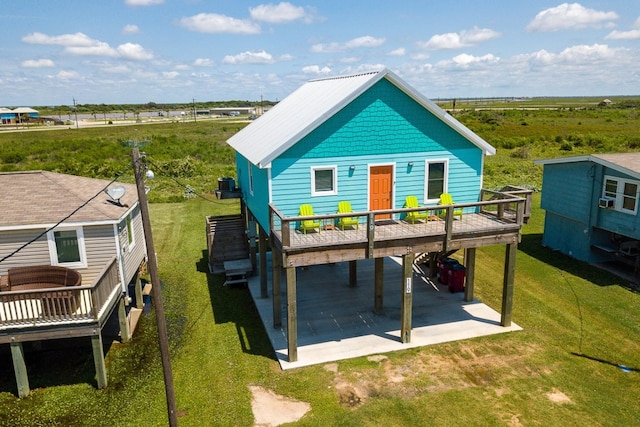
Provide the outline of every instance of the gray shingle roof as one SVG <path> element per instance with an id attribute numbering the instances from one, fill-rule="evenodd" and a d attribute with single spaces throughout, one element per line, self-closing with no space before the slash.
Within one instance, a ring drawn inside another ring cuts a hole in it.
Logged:
<path id="1" fill-rule="evenodd" d="M 119 206 L 109 202 L 110 198 L 103 190 L 110 181 L 44 171 L 24 171 L 0 173 L 0 205 L 2 212 L 0 216 L 0 228 L 5 229 L 42 225 L 51 225 L 58 222 L 95 195 L 99 195 L 67 220 L 64 224 L 95 222 L 99 221 L 108 222 L 115 222 L 121 219 L 137 201 L 136 185 L 117 183 L 108 186 L 124 185 L 127 191 L 121 199 L 121 203 L 128 206 Z"/>

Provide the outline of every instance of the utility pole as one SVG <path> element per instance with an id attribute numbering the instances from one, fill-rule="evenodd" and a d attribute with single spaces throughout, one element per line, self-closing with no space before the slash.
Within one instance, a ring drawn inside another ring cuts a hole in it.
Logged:
<path id="1" fill-rule="evenodd" d="M 163 369 L 166 398 L 169 421 L 169 426 L 174 427 L 178 425 L 173 378 L 169 353 L 168 338 L 164 313 L 161 290 L 161 283 L 159 279 L 157 263 L 153 240 L 146 193 L 144 184 L 145 172 L 145 156 L 141 158 L 138 148 L 134 147 L 132 151 L 133 166 L 141 212 L 147 251 L 149 272 L 153 288 L 151 294 L 156 316 L 159 340 L 159 344 Z"/>
<path id="2" fill-rule="evenodd" d="M 79 128 L 77 112 L 76 102 L 75 97 L 72 97 L 73 101 L 75 117 L 76 126 L 77 130 Z"/>
<path id="3" fill-rule="evenodd" d="M 198 121 L 197 120 L 197 114 L 195 102 L 195 98 L 192 99 L 193 104 L 193 108 L 194 122 Z"/>

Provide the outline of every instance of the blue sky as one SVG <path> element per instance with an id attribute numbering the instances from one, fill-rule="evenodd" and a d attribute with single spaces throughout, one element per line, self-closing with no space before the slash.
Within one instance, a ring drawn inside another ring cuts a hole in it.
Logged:
<path id="1" fill-rule="evenodd" d="M 387 67 L 429 98 L 520 96 L 640 95 L 640 0 L 584 0 L 578 3 L 532 0 L 457 0 L 453 2 L 422 0 L 388 1 L 380 0 L 293 0 L 288 2 L 177 0 L 113 0 L 107 1 L 63 0 L 49 1 L 22 0 L 5 3 L 0 10 L 0 106 L 61 105 L 99 103 L 168 103 L 197 101 L 282 99 L 307 80 Z"/>

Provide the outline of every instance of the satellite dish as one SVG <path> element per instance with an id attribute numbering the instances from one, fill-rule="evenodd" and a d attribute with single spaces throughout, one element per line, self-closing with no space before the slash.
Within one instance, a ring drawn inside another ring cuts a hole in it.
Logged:
<path id="1" fill-rule="evenodd" d="M 122 185 L 116 185 L 118 186 L 111 187 L 106 190 L 106 191 L 108 195 L 111 199 L 119 204 L 120 204 L 120 199 L 124 196 L 126 192 L 126 188 Z"/>

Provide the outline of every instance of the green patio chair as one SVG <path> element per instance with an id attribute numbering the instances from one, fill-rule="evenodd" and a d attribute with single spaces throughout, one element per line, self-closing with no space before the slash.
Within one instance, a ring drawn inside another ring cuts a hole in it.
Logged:
<path id="1" fill-rule="evenodd" d="M 300 222 L 299 230 L 303 231 L 304 235 L 309 230 L 313 230 L 317 229 L 320 233 L 321 226 L 320 221 L 312 220 L 304 220 Z M 299 209 L 299 216 L 314 216 L 313 208 L 310 204 L 302 204 Z"/>
<path id="2" fill-rule="evenodd" d="M 343 232 L 345 227 L 351 227 L 355 226 L 356 230 L 358 229 L 358 224 L 359 222 L 357 217 L 341 217 L 338 221 L 338 225 Z M 349 213 L 353 212 L 351 207 L 351 203 L 348 201 L 340 201 L 338 205 L 338 213 L 342 214 L 343 213 Z"/>
<path id="3" fill-rule="evenodd" d="M 415 211 L 407 212 L 405 219 L 405 221 L 410 222 L 414 225 L 416 221 L 423 220 L 428 220 L 428 213 L 425 209 L 425 211 Z M 416 196 L 411 195 L 406 197 L 404 208 L 415 208 L 420 207 Z"/>
<path id="4" fill-rule="evenodd" d="M 455 203 L 451 195 L 447 193 L 442 193 L 440 197 L 439 205 L 454 205 Z M 463 209 L 459 208 L 460 209 L 454 209 L 453 215 L 454 219 L 458 215 L 462 221 Z M 440 214 L 441 217 L 444 217 L 446 215 L 446 211 L 443 210 Z"/>

